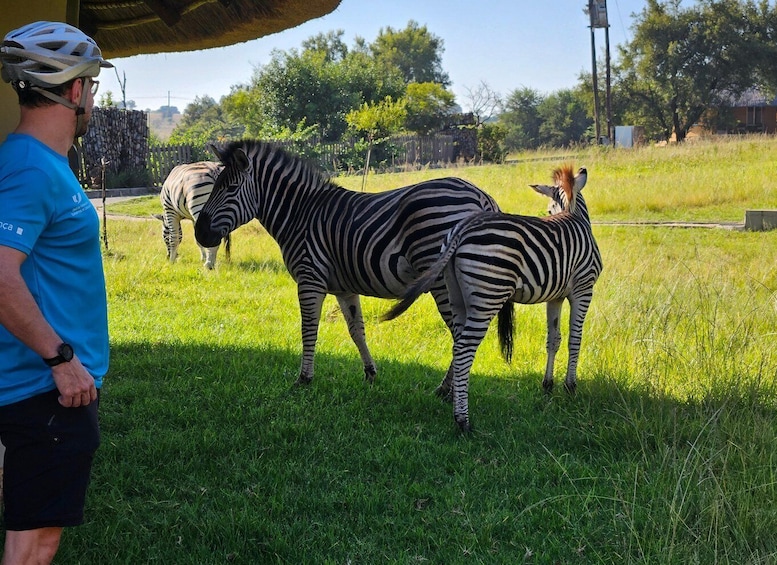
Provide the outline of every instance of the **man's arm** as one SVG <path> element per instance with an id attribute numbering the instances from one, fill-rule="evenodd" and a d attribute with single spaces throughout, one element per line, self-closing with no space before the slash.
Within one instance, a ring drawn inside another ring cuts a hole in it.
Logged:
<path id="1" fill-rule="evenodd" d="M 0 324 L 19 340 L 43 358 L 57 357 L 57 348 L 63 341 L 46 320 L 41 312 L 21 275 L 21 265 L 27 256 L 22 252 L 12 248 L 0 245 Z M 93 378 L 82 365 L 76 354 L 70 362 L 60 364 L 52 368 L 53 377 L 60 394 L 59 402 L 66 407 L 77 407 L 85 405 L 96 399 L 96 391 Z"/>

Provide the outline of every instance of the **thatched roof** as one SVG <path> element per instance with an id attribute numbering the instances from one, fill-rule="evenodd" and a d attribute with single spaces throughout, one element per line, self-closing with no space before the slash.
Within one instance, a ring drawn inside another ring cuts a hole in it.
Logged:
<path id="1" fill-rule="evenodd" d="M 78 26 L 97 41 L 107 59 L 142 54 L 193 50 L 230 45 L 254 39 L 300 25 L 306 21 L 328 14 L 338 6 L 341 0 L 80 0 Z"/>

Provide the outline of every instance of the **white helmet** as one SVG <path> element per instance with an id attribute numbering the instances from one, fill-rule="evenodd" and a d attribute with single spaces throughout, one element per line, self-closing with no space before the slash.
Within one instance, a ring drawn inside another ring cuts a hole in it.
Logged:
<path id="1" fill-rule="evenodd" d="M 40 21 L 22 27 L 8 33 L 0 47 L 1 77 L 6 82 L 27 81 L 33 85 L 44 88 L 52 88 L 79 77 L 94 77 L 98 75 L 101 67 L 114 67 L 111 63 L 104 60 L 100 49 L 94 40 L 75 27 L 64 23 Z"/>

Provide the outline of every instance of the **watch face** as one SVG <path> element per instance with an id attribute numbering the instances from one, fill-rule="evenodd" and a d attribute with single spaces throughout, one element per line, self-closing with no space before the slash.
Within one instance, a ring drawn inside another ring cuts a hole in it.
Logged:
<path id="1" fill-rule="evenodd" d="M 74 353 L 72 346 L 66 343 L 64 343 L 59 346 L 57 353 L 67 362 L 72 360 Z"/>

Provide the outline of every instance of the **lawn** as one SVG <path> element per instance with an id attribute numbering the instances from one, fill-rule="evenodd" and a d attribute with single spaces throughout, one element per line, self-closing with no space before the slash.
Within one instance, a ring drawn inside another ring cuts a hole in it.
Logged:
<path id="1" fill-rule="evenodd" d="M 470 414 L 475 430 L 468 436 L 457 431 L 450 407 L 432 394 L 450 360 L 450 339 L 428 296 L 392 323 L 377 321 L 390 302 L 364 298 L 368 342 L 380 370 L 373 386 L 364 382 L 360 360 L 333 298 L 326 300 L 320 329 L 314 382 L 308 387 L 294 387 L 301 351 L 296 287 L 283 266 L 276 244 L 255 221 L 234 232 L 231 263 L 220 254 L 217 270 L 204 271 L 187 222 L 178 264 L 167 264 L 159 221 L 108 217 L 106 263 L 113 360 L 100 405 L 103 441 L 97 456 L 84 526 L 65 532 L 58 563 L 294 564 L 399 563 L 772 563 L 777 561 L 777 360 L 777 233 L 598 224 L 593 228 L 605 262 L 584 330 L 577 395 L 541 393 L 545 335 L 543 306 L 516 306 L 517 330 L 513 365 L 500 360 L 495 332 L 490 332 L 476 356 L 470 387 Z M 420 171 L 370 177 L 367 189 L 377 191 L 444 174 L 466 177 L 491 192 L 506 211 L 541 214 L 546 204 L 525 185 L 548 180 L 552 166 L 571 159 L 590 170 L 585 196 L 594 221 L 741 221 L 746 208 L 775 207 L 776 139 L 744 138 L 733 141 L 662 148 L 523 155 L 516 164 Z M 110 212 L 148 217 L 159 205 L 153 197 L 112 206 Z M 347 176 L 337 181 L 358 191 L 362 179 Z M 564 346 L 557 361 L 557 380 L 567 363 Z"/>

